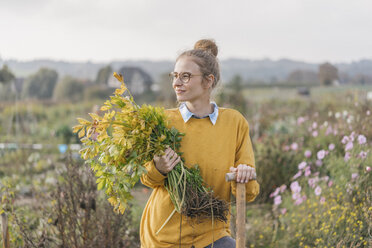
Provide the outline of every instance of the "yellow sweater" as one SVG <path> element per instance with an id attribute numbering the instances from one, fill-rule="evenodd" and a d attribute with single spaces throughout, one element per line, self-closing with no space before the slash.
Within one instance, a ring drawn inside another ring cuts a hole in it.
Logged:
<path id="1" fill-rule="evenodd" d="M 236 166 L 240 164 L 246 164 L 253 167 L 255 166 L 254 156 L 249 135 L 249 126 L 244 117 L 237 111 L 231 109 L 219 108 L 219 113 L 216 125 L 212 124 L 209 118 L 198 119 L 192 118 L 185 123 L 178 109 L 171 109 L 166 111 L 171 121 L 170 125 L 186 134 L 181 141 L 181 150 L 187 166 L 198 164 L 201 171 L 201 175 L 208 186 L 212 187 L 216 195 L 221 199 L 230 202 L 231 193 L 235 195 L 236 183 L 229 183 L 225 181 L 225 176 L 231 166 Z M 222 237 L 230 235 L 230 214 L 228 218 L 228 222 L 214 221 L 213 228 L 211 219 L 200 223 L 181 215 L 176 212 L 158 235 L 155 234 L 160 228 L 172 212 L 174 208 L 167 191 L 163 185 L 165 177 L 156 169 L 152 161 L 145 165 L 148 172 L 141 179 L 143 184 L 154 189 L 144 210 L 141 221 L 140 230 L 141 247 L 148 248 L 179 247 L 181 236 L 181 247 L 189 247 L 201 248 L 206 246 Z M 254 180 L 246 184 L 246 198 L 248 202 L 253 201 L 259 192 L 259 184 Z M 180 233 L 180 221 L 182 221 L 181 228 Z"/>

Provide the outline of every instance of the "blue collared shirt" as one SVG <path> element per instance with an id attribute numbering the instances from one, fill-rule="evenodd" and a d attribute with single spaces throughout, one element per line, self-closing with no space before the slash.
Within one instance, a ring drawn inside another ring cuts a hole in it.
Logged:
<path id="1" fill-rule="evenodd" d="M 192 117 L 200 119 L 202 118 L 198 117 L 193 113 L 189 111 L 186 105 L 186 103 L 181 103 L 179 110 L 183 119 L 185 123 Z M 203 118 L 209 117 L 209 118 L 213 125 L 216 123 L 218 115 L 218 107 L 216 103 L 215 102 L 211 102 L 214 106 L 214 112 L 206 116 L 202 117 Z"/>

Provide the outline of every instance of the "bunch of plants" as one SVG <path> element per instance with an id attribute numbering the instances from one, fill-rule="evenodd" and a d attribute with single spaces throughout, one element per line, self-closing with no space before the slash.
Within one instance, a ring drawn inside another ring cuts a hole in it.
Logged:
<path id="1" fill-rule="evenodd" d="M 163 108 L 146 105 L 138 106 L 125 85 L 122 75 L 113 74 L 121 83 L 121 87 L 115 90 L 115 94 L 100 107 L 101 114 L 90 113 L 91 121 L 78 118 L 79 124 L 72 129 L 81 139 L 83 147 L 80 152 L 83 159 L 90 164 L 97 178 L 98 190 L 104 190 L 111 204 L 116 212 L 124 213 L 128 202 L 132 197 L 130 191 L 139 180 L 147 172 L 144 165 L 152 160 L 155 155 L 163 155 L 166 148 L 170 147 L 180 155 L 179 149 L 183 134 L 171 126 Z M 212 191 L 203 181 L 198 166 L 185 167 L 185 162 L 182 158 L 172 171 L 167 174 L 164 185 L 169 194 L 175 209 L 170 217 L 176 212 L 181 213 L 189 217 L 196 217 L 200 219 L 209 218 L 226 221 L 229 207 L 226 202 L 215 197 Z"/>

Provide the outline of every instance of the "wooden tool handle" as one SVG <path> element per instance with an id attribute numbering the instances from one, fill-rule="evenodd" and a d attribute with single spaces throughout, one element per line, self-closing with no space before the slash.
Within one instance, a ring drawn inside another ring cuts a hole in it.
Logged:
<path id="1" fill-rule="evenodd" d="M 225 178 L 225 180 L 228 182 L 237 180 L 236 179 L 237 173 L 235 172 L 229 172 L 231 173 L 226 173 Z M 256 180 L 256 173 L 253 178 L 250 180 Z"/>
<path id="2" fill-rule="evenodd" d="M 236 247 L 239 248 L 244 248 L 245 246 L 245 238 L 246 232 L 245 227 L 246 207 L 246 191 L 245 184 L 243 183 L 237 183 L 236 196 L 236 206 L 237 210 L 236 223 Z"/>

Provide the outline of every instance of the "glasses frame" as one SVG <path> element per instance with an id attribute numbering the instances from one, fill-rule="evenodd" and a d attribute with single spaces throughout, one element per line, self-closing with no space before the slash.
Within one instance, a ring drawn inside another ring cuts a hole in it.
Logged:
<path id="1" fill-rule="evenodd" d="M 204 74 L 193 74 L 189 72 L 179 72 L 181 73 L 175 72 L 171 72 L 170 71 L 169 76 L 173 84 L 179 77 L 180 81 L 184 84 L 187 84 L 190 80 L 192 77 L 197 76 L 204 76 Z M 185 74 L 189 75 L 187 81 L 185 81 L 182 79 L 182 75 L 183 75 Z"/>

